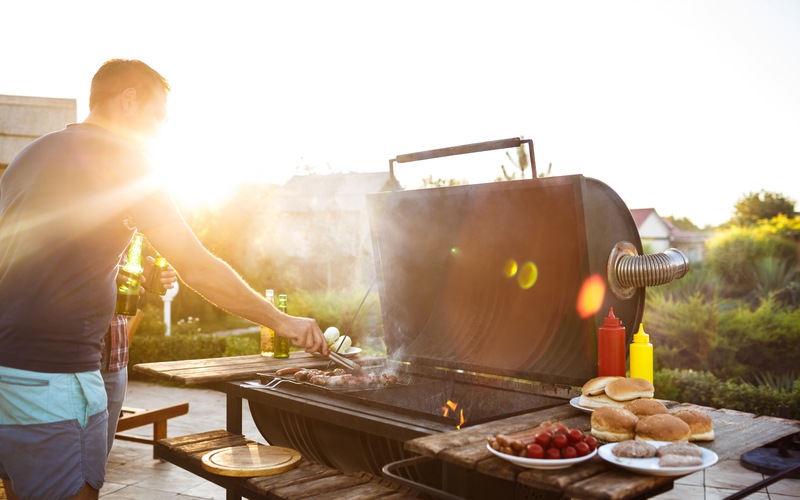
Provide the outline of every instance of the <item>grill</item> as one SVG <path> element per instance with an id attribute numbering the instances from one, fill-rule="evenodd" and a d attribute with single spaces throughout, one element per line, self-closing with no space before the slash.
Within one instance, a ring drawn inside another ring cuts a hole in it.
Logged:
<path id="1" fill-rule="evenodd" d="M 611 188 L 599 181 L 579 175 L 539 178 L 530 180 L 369 194 L 367 204 L 388 359 L 362 359 L 367 371 L 397 374 L 399 384 L 373 389 L 332 389 L 311 384 L 281 383 L 248 399 L 257 428 L 270 443 L 294 448 L 310 459 L 346 472 L 365 470 L 380 475 L 383 465 L 409 457 L 402 444 L 409 439 L 451 430 L 458 425 L 463 411 L 464 427 L 566 402 L 575 388 L 597 374 L 596 331 L 611 306 L 627 328 L 628 343 L 641 320 L 644 306 L 644 286 L 665 283 L 688 272 L 686 257 L 675 249 L 656 256 L 643 256 L 639 235 L 628 208 Z M 389 163 L 392 174 L 395 163 L 527 145 L 534 159 L 532 142 L 519 139 L 509 139 L 398 156 Z M 432 483 L 449 473 L 420 467 L 407 473 L 416 481 Z M 443 408 L 449 401 L 458 405 L 445 416 Z M 484 482 L 481 486 L 495 492 L 497 486 Z M 265 373 L 263 383 L 273 379 Z"/>

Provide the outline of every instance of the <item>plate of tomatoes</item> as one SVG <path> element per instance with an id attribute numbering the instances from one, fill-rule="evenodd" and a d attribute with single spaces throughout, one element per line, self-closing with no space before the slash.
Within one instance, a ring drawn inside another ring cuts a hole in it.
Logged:
<path id="1" fill-rule="evenodd" d="M 497 450 L 487 443 L 487 449 L 496 456 L 522 467 L 538 469 L 562 469 L 586 461 L 597 454 L 598 443 L 594 437 L 578 429 L 571 429 L 560 425 L 553 429 L 547 429 L 537 433 L 521 455 L 511 455 Z"/>

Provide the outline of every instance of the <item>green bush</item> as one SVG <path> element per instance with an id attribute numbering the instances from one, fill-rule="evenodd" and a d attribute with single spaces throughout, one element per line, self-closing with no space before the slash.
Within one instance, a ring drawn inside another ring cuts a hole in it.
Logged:
<path id="1" fill-rule="evenodd" d="M 709 363 L 709 369 L 722 379 L 740 378 L 749 379 L 753 373 L 771 373 L 775 375 L 781 375 L 797 370 L 797 363 L 800 358 L 800 309 L 790 310 L 780 306 L 774 300 L 766 299 L 754 311 L 743 305 L 731 310 L 721 312 L 719 318 L 719 334 L 717 343 Z"/>
<path id="2" fill-rule="evenodd" d="M 157 336 L 140 336 L 137 333 L 134 337 L 129 353 L 129 367 L 142 363 L 221 357 L 225 355 L 227 344 L 226 337 L 205 334 L 155 337 Z M 135 373 L 129 370 L 132 378 Z"/>
<path id="3" fill-rule="evenodd" d="M 665 399 L 718 408 L 725 408 L 762 415 L 775 416 L 792 419 L 800 419 L 800 379 L 796 380 L 791 391 L 784 390 L 766 385 L 756 385 L 745 382 L 723 381 L 710 373 L 690 370 L 681 370 L 665 369 L 654 373 L 655 398 Z"/>
<path id="4" fill-rule="evenodd" d="M 260 354 L 260 332 L 255 333 L 251 333 L 236 335 L 231 335 L 226 338 L 226 346 L 224 356 L 227 357 Z"/>
<path id="5" fill-rule="evenodd" d="M 722 292 L 727 296 L 746 296 L 756 288 L 757 270 L 757 263 L 763 259 L 768 257 L 787 262 L 791 268 L 797 261 L 797 248 L 795 243 L 789 239 L 751 227 L 734 227 L 719 234 L 707 244 L 706 262 L 720 278 L 722 286 Z"/>
<path id="6" fill-rule="evenodd" d="M 718 326 L 716 302 L 707 300 L 701 293 L 697 292 L 682 301 L 675 300 L 671 296 L 663 294 L 652 294 L 649 298 L 647 311 L 644 320 L 645 327 L 654 345 L 654 369 L 664 367 L 700 370 L 707 369 L 707 364 L 716 341 Z"/>

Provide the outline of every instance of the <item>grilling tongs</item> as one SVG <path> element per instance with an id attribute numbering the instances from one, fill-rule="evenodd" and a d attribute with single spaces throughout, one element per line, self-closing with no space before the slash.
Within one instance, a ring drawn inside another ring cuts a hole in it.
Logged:
<path id="1" fill-rule="evenodd" d="M 340 366 L 351 373 L 355 375 L 360 375 L 363 371 L 360 365 L 340 354 L 332 350 L 329 354 L 329 358 L 336 364 Z"/>

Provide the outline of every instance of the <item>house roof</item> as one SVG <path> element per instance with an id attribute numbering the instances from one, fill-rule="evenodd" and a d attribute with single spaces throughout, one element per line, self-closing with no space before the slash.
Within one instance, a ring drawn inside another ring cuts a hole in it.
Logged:
<path id="1" fill-rule="evenodd" d="M 633 218 L 637 227 L 640 228 L 641 226 L 650 215 L 657 214 L 654 208 L 647 208 L 645 209 L 631 209 L 630 211 Z"/>

